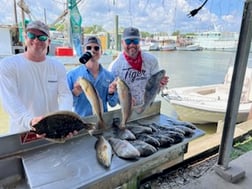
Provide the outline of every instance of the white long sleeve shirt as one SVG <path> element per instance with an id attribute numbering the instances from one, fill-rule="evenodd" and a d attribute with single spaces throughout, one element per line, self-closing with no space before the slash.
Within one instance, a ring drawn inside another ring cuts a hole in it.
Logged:
<path id="1" fill-rule="evenodd" d="M 34 62 L 25 58 L 24 54 L 19 54 L 14 56 L 4 58 L 0 63 L 0 95 L 3 106 L 5 110 L 10 116 L 10 133 L 17 133 L 30 130 L 30 122 L 33 117 L 39 116 L 43 116 L 49 113 L 60 110 L 72 110 L 73 100 L 71 92 L 68 87 L 66 76 L 66 71 L 64 65 L 57 60 L 47 56 L 43 62 Z"/>

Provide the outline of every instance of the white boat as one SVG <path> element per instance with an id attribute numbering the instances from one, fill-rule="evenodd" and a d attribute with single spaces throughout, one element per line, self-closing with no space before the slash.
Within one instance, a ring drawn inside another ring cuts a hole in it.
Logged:
<path id="1" fill-rule="evenodd" d="M 146 51 L 157 51 L 159 50 L 159 46 L 158 41 L 152 39 L 148 39 L 149 38 L 145 39 L 141 39 L 140 43 L 141 49 L 141 50 Z"/>
<path id="2" fill-rule="evenodd" d="M 196 34 L 193 39 L 193 43 L 198 44 L 204 49 L 208 50 L 225 51 L 234 51 L 237 49 L 238 41 L 239 34 L 235 32 L 229 32 L 211 31 L 206 31 L 208 32 L 204 32 L 196 33 Z"/>
<path id="3" fill-rule="evenodd" d="M 160 51 L 172 51 L 176 50 L 177 45 L 175 40 L 171 39 L 167 39 L 165 40 L 161 40 L 159 41 L 160 47 Z"/>
<path id="4" fill-rule="evenodd" d="M 233 70 L 232 66 L 226 75 L 225 80 L 223 84 L 207 85 L 203 86 L 183 87 L 178 88 L 168 89 L 164 91 L 162 96 L 171 103 L 174 107 L 179 117 L 183 121 L 188 121 L 197 124 L 216 123 L 221 120 L 225 119 L 227 104 L 231 82 Z M 244 80 L 244 83 L 241 95 L 241 99 L 238 113 L 237 118 L 237 123 L 242 122 L 246 120 L 252 103 L 252 68 L 247 68 Z"/>
<path id="5" fill-rule="evenodd" d="M 199 46 L 201 45 L 196 44 L 192 44 L 190 45 L 182 46 L 178 46 L 177 45 L 176 50 L 183 51 L 198 51 L 203 50 L 203 47 Z"/>

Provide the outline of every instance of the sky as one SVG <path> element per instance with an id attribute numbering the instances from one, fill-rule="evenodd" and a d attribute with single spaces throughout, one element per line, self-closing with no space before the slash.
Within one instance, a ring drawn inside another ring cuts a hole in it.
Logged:
<path id="1" fill-rule="evenodd" d="M 116 16 L 118 16 L 119 27 L 125 28 L 126 27 L 133 26 L 138 28 L 142 31 L 153 33 L 165 32 L 170 35 L 176 31 L 180 31 L 180 33 L 187 33 L 194 32 L 211 31 L 215 30 L 222 31 L 239 32 L 240 30 L 242 14 L 245 0 L 209 0 L 203 8 L 193 17 L 188 18 L 187 14 L 194 9 L 198 8 L 205 0 L 81 0 L 78 7 L 82 17 L 82 26 L 100 25 L 108 32 L 114 31 Z M 49 24 L 56 20 L 63 12 L 66 7 L 67 0 L 24 0 L 26 4 L 31 12 L 30 17 L 34 20 L 40 20 L 45 21 Z M 18 2 L 21 0 L 0 0 L 0 24 L 9 25 L 15 23 L 14 14 L 14 1 Z M 17 6 L 18 21 L 21 21 L 21 9 Z M 28 14 L 25 18 L 29 19 Z"/>

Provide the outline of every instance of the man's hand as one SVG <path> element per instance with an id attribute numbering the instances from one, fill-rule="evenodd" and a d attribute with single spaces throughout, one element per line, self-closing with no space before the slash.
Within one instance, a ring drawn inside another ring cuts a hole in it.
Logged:
<path id="1" fill-rule="evenodd" d="M 79 83 L 80 82 L 76 82 L 74 85 L 74 89 L 73 87 L 72 92 L 75 96 L 79 96 L 82 92 L 82 89 Z"/>
<path id="2" fill-rule="evenodd" d="M 114 93 L 117 89 L 117 84 L 115 80 L 111 83 L 110 83 L 109 87 L 108 94 L 112 94 L 110 95 L 114 94 Z"/>
<path id="3" fill-rule="evenodd" d="M 162 87 L 166 86 L 169 80 L 169 77 L 168 76 L 164 76 L 160 81 L 160 86 Z"/>

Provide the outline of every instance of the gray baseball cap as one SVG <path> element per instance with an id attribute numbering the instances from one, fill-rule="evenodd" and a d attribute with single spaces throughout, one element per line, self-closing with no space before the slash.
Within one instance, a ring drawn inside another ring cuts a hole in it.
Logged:
<path id="1" fill-rule="evenodd" d="M 84 46 L 85 46 L 91 43 L 95 43 L 101 47 L 101 42 L 99 38 L 95 36 L 90 36 L 86 38 L 85 38 L 84 42 Z"/>
<path id="2" fill-rule="evenodd" d="M 127 39 L 140 38 L 140 34 L 138 29 L 133 27 L 127 27 L 129 28 L 125 28 L 123 32 L 123 38 L 124 40 Z"/>
<path id="3" fill-rule="evenodd" d="M 29 23 L 28 24 L 26 28 L 27 31 L 31 29 L 36 29 L 41 31 L 47 35 L 48 36 L 50 36 L 49 27 L 47 25 L 40 21 L 33 21 Z"/>

